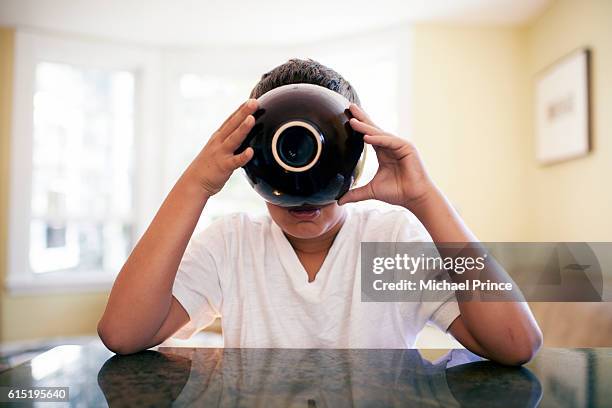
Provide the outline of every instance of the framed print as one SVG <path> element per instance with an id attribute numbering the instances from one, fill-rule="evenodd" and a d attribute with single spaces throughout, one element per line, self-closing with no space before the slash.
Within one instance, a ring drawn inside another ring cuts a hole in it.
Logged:
<path id="1" fill-rule="evenodd" d="M 590 53 L 589 49 L 580 49 L 563 58 L 537 76 L 535 94 L 536 144 L 536 158 L 539 163 L 549 164 L 585 155 L 591 150 L 590 101 L 589 83 Z"/>

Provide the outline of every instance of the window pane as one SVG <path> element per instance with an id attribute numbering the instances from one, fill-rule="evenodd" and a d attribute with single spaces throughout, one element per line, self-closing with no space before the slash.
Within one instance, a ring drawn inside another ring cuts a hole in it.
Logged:
<path id="1" fill-rule="evenodd" d="M 32 217 L 30 229 L 30 262 L 32 270 L 37 273 L 68 269 L 81 272 L 107 270 L 118 271 L 132 242 L 133 173 L 134 103 L 134 76 L 132 72 L 84 69 L 64 64 L 44 62 L 37 65 L 34 101 L 34 124 L 32 170 Z"/>

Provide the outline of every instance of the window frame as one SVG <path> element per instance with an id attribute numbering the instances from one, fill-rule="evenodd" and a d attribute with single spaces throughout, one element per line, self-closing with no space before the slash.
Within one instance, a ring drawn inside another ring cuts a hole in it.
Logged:
<path id="1" fill-rule="evenodd" d="M 134 75 L 135 83 L 134 139 L 134 173 L 133 187 L 134 207 L 133 212 L 134 240 L 142 234 L 157 208 L 151 206 L 159 201 L 161 194 L 161 183 L 144 182 L 145 178 L 162 177 L 161 167 L 156 164 L 161 162 L 160 101 L 161 63 L 159 53 L 152 49 L 114 44 L 93 39 L 77 39 L 27 30 L 17 30 L 15 38 L 15 69 L 10 157 L 9 214 L 8 270 L 6 286 L 10 293 L 37 293 L 107 291 L 112 285 L 118 271 L 88 271 L 81 273 L 66 271 L 56 271 L 37 274 L 31 271 L 29 257 L 31 212 L 33 136 L 33 99 L 35 88 L 35 70 L 39 62 L 62 63 L 84 68 L 131 71 Z"/>

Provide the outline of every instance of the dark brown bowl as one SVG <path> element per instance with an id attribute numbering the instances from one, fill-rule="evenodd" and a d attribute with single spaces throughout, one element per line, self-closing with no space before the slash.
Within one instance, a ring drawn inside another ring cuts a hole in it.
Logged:
<path id="1" fill-rule="evenodd" d="M 244 169 L 251 185 L 265 200 L 273 204 L 288 207 L 306 205 L 325 205 L 333 202 L 346 193 L 359 175 L 363 166 L 364 152 L 363 135 L 353 130 L 349 123 L 351 117 L 348 100 L 341 95 L 324 87 L 310 84 L 292 84 L 273 89 L 258 98 L 259 108 L 254 114 L 256 121 L 251 131 L 237 152 L 241 152 L 249 146 L 254 149 L 254 156 Z"/>

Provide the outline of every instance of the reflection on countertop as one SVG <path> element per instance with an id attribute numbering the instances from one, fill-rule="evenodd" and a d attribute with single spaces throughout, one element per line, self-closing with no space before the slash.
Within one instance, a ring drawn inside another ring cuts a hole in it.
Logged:
<path id="1" fill-rule="evenodd" d="M 29 386 L 69 386 L 72 406 L 287 406 L 314 407 L 371 406 L 537 406 L 599 406 L 610 400 L 610 391 L 603 386 L 612 380 L 612 349 L 543 349 L 527 367 L 505 367 L 482 359 L 463 349 L 454 350 L 430 363 L 418 350 L 349 350 L 162 348 L 127 356 L 114 356 L 102 347 L 92 346 L 61 346 L 40 355 L 26 363 L 0 374 L 0 385 Z"/>
<path id="2" fill-rule="evenodd" d="M 162 371 L 163 381 L 167 386 L 156 395 L 167 397 L 166 403 L 174 402 L 178 405 L 230 406 L 297 406 L 314 407 L 369 406 L 413 406 L 420 403 L 437 406 L 460 406 L 467 402 L 482 406 L 492 394 L 498 399 L 501 393 L 520 402 L 520 406 L 533 406 L 539 400 L 541 389 L 537 380 L 527 369 L 502 367 L 483 361 L 463 350 L 454 351 L 434 364 L 422 359 L 417 350 L 312 350 L 254 349 L 196 350 L 172 349 L 161 353 L 151 352 L 132 357 L 132 361 L 119 357 L 112 357 L 99 372 L 98 381 L 109 403 L 114 406 L 126 389 L 138 390 L 138 394 L 146 397 L 135 402 L 140 406 L 162 401 L 156 397 L 152 400 L 150 390 L 157 385 L 159 380 L 142 380 Z M 474 393 L 474 381 L 478 383 L 481 390 Z M 486 379 L 492 372 L 496 373 L 490 380 Z"/>

